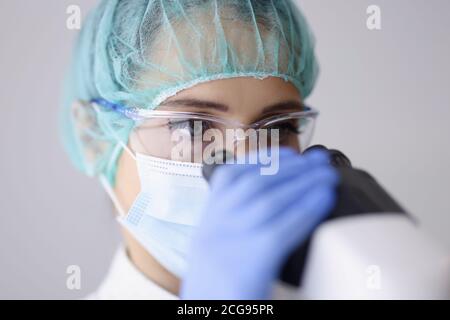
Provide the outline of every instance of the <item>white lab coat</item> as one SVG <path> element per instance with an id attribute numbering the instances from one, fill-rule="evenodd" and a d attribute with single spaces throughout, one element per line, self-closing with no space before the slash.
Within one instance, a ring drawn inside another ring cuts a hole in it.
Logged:
<path id="1" fill-rule="evenodd" d="M 127 255 L 124 247 L 119 247 L 113 259 L 106 276 L 98 289 L 86 298 L 90 300 L 151 300 L 155 299 L 166 300 L 170 300 L 179 299 L 178 296 L 174 295 L 156 284 L 140 272 L 129 259 Z"/>
<path id="2" fill-rule="evenodd" d="M 106 276 L 97 290 L 85 298 L 89 300 L 177 300 L 179 297 L 160 287 L 140 272 L 129 259 L 127 255 L 124 247 L 119 247 L 116 252 Z M 274 286 L 274 299 L 298 299 L 298 293 L 294 289 L 278 284 Z"/>

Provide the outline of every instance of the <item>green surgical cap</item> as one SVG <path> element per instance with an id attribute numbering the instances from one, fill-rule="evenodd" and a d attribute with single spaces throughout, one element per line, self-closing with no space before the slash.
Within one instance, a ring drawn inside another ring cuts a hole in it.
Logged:
<path id="1" fill-rule="evenodd" d="M 262 79 L 269 76 L 279 77 L 292 83 L 304 99 L 309 95 L 315 83 L 318 69 L 314 54 L 314 41 L 305 19 L 292 0 L 104 0 L 88 16 L 79 35 L 74 52 L 72 64 L 65 83 L 61 121 L 64 145 L 72 160 L 79 169 L 91 176 L 105 175 L 113 185 L 117 166 L 117 160 L 122 151 L 119 140 L 126 144 L 133 122 L 113 112 L 91 115 L 87 122 L 96 122 L 96 128 L 89 127 L 80 131 L 74 118 L 72 105 L 77 101 L 89 101 L 95 98 L 100 98 L 134 107 L 154 109 L 164 100 L 182 90 L 207 81 L 236 77 L 250 76 Z"/>

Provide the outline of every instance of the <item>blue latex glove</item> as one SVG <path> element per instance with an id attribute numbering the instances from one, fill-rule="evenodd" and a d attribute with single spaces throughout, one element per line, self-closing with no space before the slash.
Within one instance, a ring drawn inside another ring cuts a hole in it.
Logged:
<path id="1" fill-rule="evenodd" d="M 320 149 L 301 156 L 289 149 L 280 149 L 280 165 L 277 175 L 261 176 L 259 165 L 229 165 L 218 167 L 211 179 L 211 194 L 192 244 L 188 271 L 183 279 L 180 296 L 184 299 L 265 299 L 270 298 L 273 283 L 277 278 L 284 263 L 296 246 L 308 237 L 314 229 L 330 212 L 335 202 L 335 188 L 338 181 L 338 174 L 328 163 L 328 154 Z"/>

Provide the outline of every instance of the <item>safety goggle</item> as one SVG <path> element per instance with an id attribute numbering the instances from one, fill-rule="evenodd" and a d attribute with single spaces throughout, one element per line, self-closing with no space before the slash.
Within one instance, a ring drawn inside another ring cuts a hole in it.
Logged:
<path id="1" fill-rule="evenodd" d="M 113 103 L 104 99 L 94 99 L 90 101 L 106 111 L 114 111 L 134 121 L 135 125 L 130 135 L 128 146 L 132 152 L 172 160 L 187 162 L 202 162 L 207 154 L 220 150 L 227 150 L 234 154 L 245 153 L 252 149 L 279 146 L 290 147 L 300 152 L 307 148 L 311 140 L 318 111 L 310 107 L 306 107 L 301 111 L 273 115 L 250 124 L 244 124 L 238 121 L 204 113 L 163 110 L 150 110 L 142 108 L 135 108 Z"/>

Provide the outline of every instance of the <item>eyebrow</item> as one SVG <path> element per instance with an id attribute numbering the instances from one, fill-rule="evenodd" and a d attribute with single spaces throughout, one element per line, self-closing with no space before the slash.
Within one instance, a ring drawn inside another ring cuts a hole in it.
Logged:
<path id="1" fill-rule="evenodd" d="M 215 102 L 208 101 L 204 100 L 190 99 L 180 99 L 176 100 L 173 100 L 164 102 L 159 105 L 162 106 L 169 106 L 192 107 L 214 109 L 225 112 L 229 110 L 229 108 L 227 105 Z"/>
<path id="2" fill-rule="evenodd" d="M 203 100 L 193 99 L 179 99 L 177 100 L 172 100 L 166 101 L 160 104 L 160 106 L 169 106 L 188 107 L 192 107 L 210 109 L 215 109 L 224 112 L 228 111 L 230 109 L 227 105 L 220 103 Z M 300 111 L 304 109 L 303 104 L 297 101 L 293 100 L 288 100 L 270 105 L 263 108 L 262 113 L 265 114 L 275 112 L 291 110 L 298 110 Z"/>
<path id="3" fill-rule="evenodd" d="M 265 107 L 262 111 L 263 114 L 282 111 L 289 111 L 296 110 L 300 111 L 304 110 L 304 106 L 301 102 L 293 100 L 288 100 L 290 101 L 285 101 L 281 102 Z"/>

